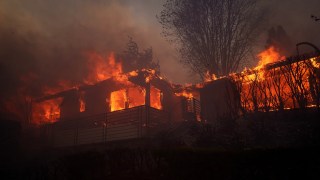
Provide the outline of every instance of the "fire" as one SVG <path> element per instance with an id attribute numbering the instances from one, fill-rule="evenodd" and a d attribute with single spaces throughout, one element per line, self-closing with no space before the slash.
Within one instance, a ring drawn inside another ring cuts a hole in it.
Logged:
<path id="1" fill-rule="evenodd" d="M 144 88 L 138 86 L 132 85 L 131 86 L 131 87 L 112 92 L 110 98 L 110 110 L 111 112 L 124 109 L 129 108 L 145 105 L 145 101 L 146 91 Z M 162 109 L 161 98 L 162 98 L 162 94 L 160 90 L 152 86 L 151 85 L 150 92 L 150 106 L 157 109 Z"/>
<path id="2" fill-rule="evenodd" d="M 257 70 L 262 68 L 267 64 L 275 62 L 281 60 L 285 59 L 285 56 L 281 56 L 276 50 L 275 47 L 272 46 L 267 49 L 261 52 L 257 55 L 259 59 L 258 65 L 253 69 L 257 69 Z"/>
<path id="3" fill-rule="evenodd" d="M 310 60 L 312 64 L 312 66 L 319 69 L 320 67 L 320 57 L 314 57 L 316 58 L 311 58 Z"/>
<path id="4" fill-rule="evenodd" d="M 106 112 L 112 111 L 111 112 L 139 106 L 146 105 L 146 87 L 150 86 L 150 106 L 157 109 L 162 109 L 162 92 L 158 89 L 150 85 L 151 81 L 156 78 L 163 79 L 157 75 L 155 69 L 145 69 L 137 70 L 125 73 L 123 71 L 121 62 L 115 59 L 115 54 L 111 53 L 107 56 L 103 56 L 97 53 L 88 53 L 88 75 L 83 79 L 83 83 L 89 85 L 94 85 L 102 81 L 109 79 L 113 80 L 121 88 L 106 95 Z M 44 122 L 49 123 L 58 121 L 60 118 L 60 104 L 62 103 L 62 99 L 56 99 L 35 103 L 33 109 L 33 122 L 42 123 Z M 53 88 L 49 87 L 44 87 L 44 95 L 51 95 L 68 90 L 72 89 L 77 91 L 79 107 L 79 112 L 86 112 L 86 96 L 85 91 L 80 90 L 80 85 L 74 85 L 67 81 L 59 81 L 58 86 Z M 143 73 L 144 77 L 145 85 L 137 85 L 131 82 L 129 78 L 140 75 L 138 74 Z"/>
<path id="5" fill-rule="evenodd" d="M 80 112 L 84 112 L 86 108 L 85 99 L 84 101 L 85 92 L 80 92 L 79 95 L 79 106 L 80 104 L 79 110 Z"/>
<path id="6" fill-rule="evenodd" d="M 146 72 L 145 77 L 145 82 L 148 83 L 155 77 L 156 71 L 153 69 L 143 69 L 140 71 L 145 72 Z"/>
<path id="7" fill-rule="evenodd" d="M 188 99 L 192 99 L 193 98 L 193 94 L 188 92 L 184 90 L 183 92 L 179 93 L 174 93 L 178 96 L 182 96 L 187 98 Z"/>
<path id="8" fill-rule="evenodd" d="M 158 89 L 152 86 L 151 85 L 150 94 L 150 106 L 154 108 L 159 109 L 159 110 L 162 109 L 162 103 L 161 105 L 162 96 L 162 92 Z"/>
<path id="9" fill-rule="evenodd" d="M 56 82 L 58 83 L 53 87 L 45 86 L 44 86 L 42 90 L 44 95 L 50 95 L 55 94 L 57 93 L 68 89 L 77 88 L 77 85 L 75 85 L 70 82 L 66 80 L 60 80 Z"/>
<path id="10" fill-rule="evenodd" d="M 270 47 L 270 48 L 258 54 L 260 60 L 257 67 L 250 69 L 246 69 L 239 74 L 234 74 L 229 77 L 233 78 L 236 82 L 240 93 L 242 107 L 247 111 L 273 111 L 281 109 L 303 108 L 308 107 L 313 107 L 318 95 L 315 93 L 319 91 L 319 81 L 316 69 L 319 69 L 319 63 L 317 63 L 317 58 L 313 58 L 291 63 L 292 62 L 287 62 L 280 66 L 270 69 L 264 68 L 267 64 L 276 62 L 285 58 L 276 51 L 274 47 Z"/>
<path id="11" fill-rule="evenodd" d="M 37 103 L 34 103 L 33 106 L 33 111 L 32 116 L 33 122 L 37 124 L 48 123 L 56 122 L 60 117 L 60 104 L 62 103 L 63 99 L 61 98 L 55 98 L 57 99 L 52 99 Z"/>
<path id="12" fill-rule="evenodd" d="M 116 62 L 114 53 L 110 53 L 110 54 L 107 58 L 102 56 L 99 54 L 94 52 L 89 54 L 88 64 L 89 72 L 88 76 L 83 81 L 87 84 L 94 84 L 101 81 L 105 80 L 111 77 L 117 77 L 121 75 L 122 73 L 122 67 L 121 63 Z"/>
<path id="13" fill-rule="evenodd" d="M 205 75 L 204 82 L 208 82 L 212 81 L 217 80 L 217 78 L 215 74 L 210 74 L 208 70 Z"/>
<path id="14" fill-rule="evenodd" d="M 128 92 L 127 97 L 128 95 L 128 100 L 129 108 L 135 107 L 143 105 L 145 105 L 145 98 L 146 92 L 144 88 L 138 86 L 135 86 L 128 88 Z"/>
<path id="15" fill-rule="evenodd" d="M 124 89 L 121 90 L 112 92 L 110 96 L 110 108 L 111 112 L 114 111 L 121 110 L 126 108 L 127 99 L 126 90 Z"/>
<path id="16" fill-rule="evenodd" d="M 133 86 L 126 89 L 122 89 L 117 91 L 112 92 L 110 98 L 110 110 L 111 112 L 128 108 L 136 107 L 138 106 L 145 105 L 145 93 L 146 93 L 145 89 L 138 86 L 131 85 Z"/>

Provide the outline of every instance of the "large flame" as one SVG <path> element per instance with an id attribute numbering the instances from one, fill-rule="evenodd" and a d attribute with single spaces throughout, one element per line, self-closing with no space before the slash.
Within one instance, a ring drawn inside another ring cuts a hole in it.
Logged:
<path id="1" fill-rule="evenodd" d="M 110 98 L 110 110 L 113 111 L 121 110 L 126 108 L 127 98 L 126 90 L 124 89 L 116 91 L 115 91 L 111 93 Z"/>
<path id="2" fill-rule="evenodd" d="M 145 105 L 145 93 L 146 93 L 145 89 L 138 86 L 132 85 L 133 86 L 126 89 L 122 89 L 117 91 L 112 92 L 110 98 L 110 112 L 120 110 L 127 108 L 137 107 L 138 106 Z"/>
<path id="3" fill-rule="evenodd" d="M 284 60 L 285 58 L 285 56 L 280 55 L 280 54 L 273 45 L 267 49 L 261 52 L 257 55 L 259 59 L 258 65 L 253 69 L 259 69 L 263 68 L 266 64 L 272 63 L 280 60 Z"/>
<path id="4" fill-rule="evenodd" d="M 88 58 L 88 71 L 89 69 L 88 76 L 83 81 L 87 84 L 94 84 L 101 81 L 108 79 L 108 78 L 120 76 L 122 73 L 122 66 L 120 62 L 116 62 L 114 53 L 110 53 L 109 57 L 104 57 L 101 55 L 95 52 L 91 53 L 89 53 Z"/>
<path id="5" fill-rule="evenodd" d="M 315 93 L 319 82 L 319 78 L 314 69 L 319 69 L 319 63 L 316 62 L 317 58 L 306 59 L 306 60 L 293 63 L 289 63 L 272 69 L 265 68 L 266 65 L 281 60 L 286 59 L 273 47 L 271 47 L 258 54 L 260 60 L 257 66 L 252 69 L 246 69 L 239 74 L 233 74 L 231 77 L 235 79 L 239 86 L 242 106 L 247 111 L 272 111 L 282 109 L 287 109 L 305 107 L 314 107 L 316 97 L 312 97 Z"/>

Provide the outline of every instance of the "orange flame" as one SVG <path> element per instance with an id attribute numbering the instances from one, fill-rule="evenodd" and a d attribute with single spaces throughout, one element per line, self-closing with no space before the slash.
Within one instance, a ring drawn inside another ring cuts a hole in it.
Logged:
<path id="1" fill-rule="evenodd" d="M 141 88 L 142 87 L 131 85 L 133 86 L 126 89 L 122 89 L 117 91 L 113 91 L 110 96 L 110 110 L 111 112 L 124 109 L 127 108 L 137 107 L 138 106 L 145 105 L 145 93 L 146 93 L 145 89 Z"/>
<path id="2" fill-rule="evenodd" d="M 204 82 L 210 82 L 216 80 L 217 80 L 217 78 L 215 74 L 210 74 L 209 71 L 207 71 L 204 78 Z"/>
<path id="3" fill-rule="evenodd" d="M 79 106 L 80 104 L 79 110 L 80 112 L 84 112 L 86 108 L 85 99 L 84 101 L 85 92 L 80 92 L 79 95 Z"/>
<path id="4" fill-rule="evenodd" d="M 126 107 L 127 100 L 126 91 L 124 88 L 123 90 L 115 91 L 111 93 L 110 98 L 110 104 L 111 112 L 114 111 L 125 109 Z"/>
<path id="5" fill-rule="evenodd" d="M 162 92 L 158 89 L 152 86 L 151 85 L 150 92 L 150 106 L 156 109 L 160 109 L 158 110 L 162 109 L 161 98 L 162 100 Z"/>
<path id="6" fill-rule="evenodd" d="M 63 99 L 61 98 L 57 98 L 55 99 L 48 100 L 38 103 L 34 103 L 33 106 L 33 111 L 32 116 L 33 122 L 37 124 L 48 123 L 56 122 L 60 117 L 60 105 Z"/>
<path id="7" fill-rule="evenodd" d="M 259 69 L 263 68 L 266 64 L 272 63 L 277 61 L 285 59 L 285 56 L 281 56 L 276 50 L 273 46 L 272 46 L 267 49 L 261 52 L 257 55 L 259 59 L 258 66 L 253 69 Z"/>
<path id="8" fill-rule="evenodd" d="M 107 57 L 102 56 L 97 53 L 88 53 L 88 76 L 82 81 L 86 84 L 93 85 L 101 81 L 111 78 L 126 87 L 122 89 L 117 91 L 111 92 L 110 99 L 106 98 L 106 102 L 107 108 L 111 111 L 115 111 L 138 106 L 145 105 L 146 90 L 142 87 L 136 85 L 129 81 L 129 77 L 138 76 L 139 72 L 144 72 L 145 77 L 145 82 L 148 83 L 154 78 L 158 77 L 155 70 L 151 69 L 143 69 L 139 71 L 138 70 L 125 73 L 122 72 L 122 64 L 116 61 L 114 53 L 110 53 Z M 38 122 L 53 122 L 57 121 L 60 117 L 60 105 L 62 101 L 50 100 L 38 103 L 37 103 L 33 109 L 33 119 Z M 59 81 L 58 86 L 53 88 L 45 87 L 44 90 L 44 94 L 48 95 L 55 94 L 62 91 L 69 89 L 74 88 L 79 91 L 78 88 L 67 81 Z M 150 106 L 158 109 L 162 109 L 161 99 L 162 95 L 161 91 L 155 88 L 151 87 L 150 94 Z M 79 98 L 78 96 L 79 106 L 79 112 L 84 112 L 86 109 L 85 96 L 85 92 L 79 92 Z"/>
<path id="9" fill-rule="evenodd" d="M 121 63 L 116 62 L 114 53 L 110 53 L 110 55 L 106 58 L 96 53 L 90 53 L 89 56 L 88 63 L 89 73 L 87 77 L 84 81 L 87 84 L 94 84 L 100 81 L 106 80 L 107 79 L 111 77 L 116 77 L 121 75 L 122 73 L 122 67 Z"/>
<path id="10" fill-rule="evenodd" d="M 193 94 L 188 92 L 184 90 L 183 92 L 179 93 L 174 93 L 178 96 L 182 96 L 187 98 L 188 99 L 192 99 L 193 98 Z"/>

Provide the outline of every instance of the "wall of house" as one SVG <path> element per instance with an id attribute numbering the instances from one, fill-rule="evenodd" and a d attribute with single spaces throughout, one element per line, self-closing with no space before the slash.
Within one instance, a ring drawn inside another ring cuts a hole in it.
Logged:
<path id="1" fill-rule="evenodd" d="M 79 115 L 79 111 L 80 105 L 79 100 L 79 96 L 76 90 L 75 90 L 67 93 L 64 97 L 62 102 L 60 106 L 60 119 L 63 120 L 64 120 L 76 117 Z"/>
<path id="2" fill-rule="evenodd" d="M 183 98 L 176 96 L 173 90 L 173 89 L 169 83 L 163 80 L 157 79 L 155 79 L 151 81 L 151 84 L 158 89 L 162 91 L 162 104 L 163 110 L 169 113 L 170 115 L 170 120 L 173 121 L 183 121 L 182 99 Z"/>
<path id="3" fill-rule="evenodd" d="M 207 83 L 200 91 L 201 105 L 201 113 L 202 119 L 208 122 L 212 122 L 213 123 L 226 118 L 232 118 L 238 114 L 239 110 L 239 96 L 235 86 L 230 79 L 224 78 Z"/>

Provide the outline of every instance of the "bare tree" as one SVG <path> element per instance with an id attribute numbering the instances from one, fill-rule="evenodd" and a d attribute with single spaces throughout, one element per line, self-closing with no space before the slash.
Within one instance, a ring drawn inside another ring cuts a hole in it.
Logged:
<path id="1" fill-rule="evenodd" d="M 167 0 L 160 15 L 159 20 L 163 28 L 163 34 L 168 40 L 176 45 L 181 55 L 181 62 L 187 65 L 202 78 L 205 78 L 206 71 L 219 77 L 236 71 L 240 63 L 242 62 L 249 52 L 254 39 L 260 31 L 260 26 L 262 18 L 262 11 L 258 11 L 257 6 L 257 0 L 196 0 Z"/>

